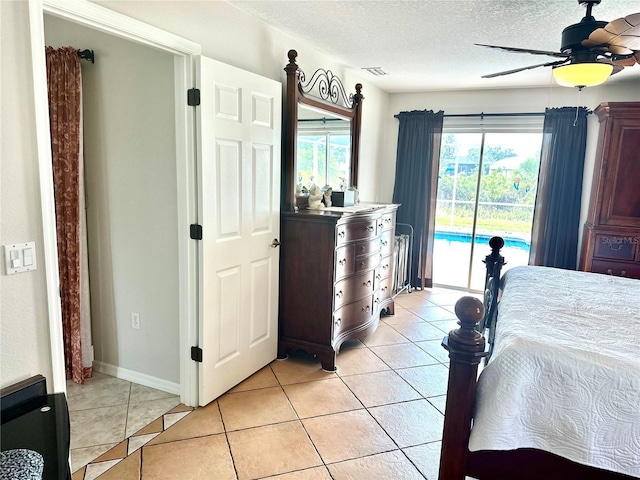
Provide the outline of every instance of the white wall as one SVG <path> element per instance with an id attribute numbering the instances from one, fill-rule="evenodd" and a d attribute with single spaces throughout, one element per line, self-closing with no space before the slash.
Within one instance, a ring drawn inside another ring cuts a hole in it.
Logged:
<path id="1" fill-rule="evenodd" d="M 636 80 L 620 83 L 611 83 L 584 89 L 579 96 L 577 90 L 560 87 L 527 89 L 506 89 L 439 92 L 407 93 L 390 94 L 388 108 L 384 121 L 385 142 L 378 173 L 377 201 L 388 202 L 392 199 L 395 174 L 395 164 L 398 130 L 398 120 L 393 116 L 401 111 L 420 110 L 443 110 L 445 114 L 466 113 L 498 113 L 543 112 L 547 107 L 551 108 L 581 104 L 593 109 L 603 102 L 628 101 L 640 101 L 640 83 Z M 579 242 L 582 240 L 582 228 L 587 215 L 596 152 L 598 129 L 598 117 L 591 114 L 588 118 L 588 133 L 585 160 Z"/>
<path id="2" fill-rule="evenodd" d="M 86 183 L 92 314 L 95 356 L 97 361 L 179 384 L 178 249 L 177 200 L 173 55 L 131 42 L 54 17 L 45 15 L 45 44 L 56 47 L 69 46 L 94 49 L 96 64 L 82 60 Z M 131 311 L 140 313 L 141 330 L 131 328 Z"/>
<path id="3" fill-rule="evenodd" d="M 203 55 L 278 81 L 283 82 L 283 101 L 286 97 L 284 89 L 286 82 L 285 66 L 288 62 L 287 52 L 294 48 L 298 53 L 297 63 L 307 74 L 307 78 L 318 68 L 330 69 L 333 73 L 342 79 L 347 93 L 355 93 L 355 83 L 362 83 L 364 99 L 359 179 L 360 198 L 365 201 L 374 201 L 377 180 L 377 165 L 381 158 L 383 137 L 382 132 L 384 115 L 388 94 L 367 82 L 370 77 L 363 76 L 354 71 L 348 71 L 342 66 L 314 50 L 314 46 L 310 46 L 294 39 L 241 11 L 224 1 L 197 2 L 189 1 L 172 2 L 142 1 L 109 1 L 93 1 L 105 7 L 132 17 L 201 44 Z"/>
<path id="4" fill-rule="evenodd" d="M 5 244 L 35 240 L 37 259 L 43 259 L 41 216 L 36 142 L 33 134 L 35 127 L 34 103 L 30 94 L 32 82 L 30 53 L 28 9 L 27 2 L 10 2 L 0 1 L 0 30 L 2 34 L 0 45 L 0 97 L 2 105 L 0 116 L 0 243 Z M 39 265 L 38 270 L 6 276 L 3 267 L 0 279 L 0 386 L 5 386 L 36 374 L 41 374 L 50 379 L 52 374 L 50 355 L 44 268 Z"/>

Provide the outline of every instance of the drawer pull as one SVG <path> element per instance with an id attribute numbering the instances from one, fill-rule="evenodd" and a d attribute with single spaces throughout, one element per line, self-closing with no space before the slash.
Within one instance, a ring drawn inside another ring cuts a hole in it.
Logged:
<path id="1" fill-rule="evenodd" d="M 613 273 L 612 269 L 608 269 L 606 273 L 609 275 L 613 275 Z"/>
<path id="2" fill-rule="evenodd" d="M 384 286 L 382 289 L 382 292 L 386 292 L 388 288 L 388 286 Z"/>
<path id="3" fill-rule="evenodd" d="M 370 225 L 366 227 L 365 226 L 365 230 L 369 232 L 373 232 L 374 231 L 374 227 L 372 225 Z"/>
<path id="4" fill-rule="evenodd" d="M 624 270 L 623 269 L 620 273 L 621 276 L 625 276 L 626 275 L 626 271 Z"/>
<path id="5" fill-rule="evenodd" d="M 378 228 L 383 228 L 384 224 L 383 226 L 383 223 L 379 223 L 378 226 Z"/>
<path id="6" fill-rule="evenodd" d="M 369 280 L 365 282 L 364 281 L 362 285 L 365 287 L 370 287 L 372 283 L 371 280 Z"/>
<path id="7" fill-rule="evenodd" d="M 384 222 L 389 224 L 391 223 L 391 219 L 390 218 L 386 218 L 385 217 Z"/>
<path id="8" fill-rule="evenodd" d="M 388 245 L 388 241 L 385 240 L 381 242 L 382 246 L 385 247 Z"/>
<path id="9" fill-rule="evenodd" d="M 343 293 L 341 289 L 340 291 L 336 293 L 336 297 L 340 299 L 343 297 Z"/>
<path id="10" fill-rule="evenodd" d="M 375 302 L 377 305 L 380 301 L 380 299 L 378 298 L 377 299 L 376 297 Z"/>
<path id="11" fill-rule="evenodd" d="M 382 278 L 380 274 L 377 274 L 376 276 L 376 280 L 381 280 L 381 278 Z"/>
<path id="12" fill-rule="evenodd" d="M 367 305 L 367 306 L 362 307 L 362 311 L 365 312 L 369 312 L 371 310 L 370 306 Z"/>
<path id="13" fill-rule="evenodd" d="M 365 262 L 360 262 L 360 267 L 363 268 L 367 265 L 366 264 Z"/>
<path id="14" fill-rule="evenodd" d="M 341 324 L 341 318 L 339 318 L 335 321 L 335 324 L 338 328 Z"/>
<path id="15" fill-rule="evenodd" d="M 338 234 L 338 235 L 340 238 L 344 238 L 345 236 L 345 231 L 340 231 Z"/>
<path id="16" fill-rule="evenodd" d="M 383 265 L 382 268 L 383 270 L 387 270 L 389 267 L 389 265 L 387 264 Z"/>
<path id="17" fill-rule="evenodd" d="M 342 259 L 338 261 L 338 264 L 341 266 L 345 266 L 346 264 L 346 259 Z"/>
<path id="18" fill-rule="evenodd" d="M 361 245 L 361 251 L 364 252 L 366 251 L 366 245 Z"/>

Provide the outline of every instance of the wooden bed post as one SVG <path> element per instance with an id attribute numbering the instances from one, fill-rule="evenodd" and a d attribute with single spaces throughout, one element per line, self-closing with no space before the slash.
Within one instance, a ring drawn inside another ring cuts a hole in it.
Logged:
<path id="1" fill-rule="evenodd" d="M 478 365 L 485 354 L 485 339 L 475 328 L 484 315 L 484 306 L 476 297 L 464 296 L 455 304 L 455 313 L 459 320 L 460 328 L 453 330 L 444 338 L 442 345 L 449 353 L 450 365 L 440 464 L 439 480 L 464 480 L 466 475 L 468 454 L 468 444 L 470 433 L 476 387 Z"/>

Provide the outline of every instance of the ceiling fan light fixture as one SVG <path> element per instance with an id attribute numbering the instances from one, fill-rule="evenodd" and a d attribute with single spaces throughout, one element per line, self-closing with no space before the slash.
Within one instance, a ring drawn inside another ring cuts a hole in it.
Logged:
<path id="1" fill-rule="evenodd" d="M 598 85 L 604 83 L 609 77 L 614 69 L 611 64 L 596 62 L 586 62 L 584 63 L 576 63 L 555 67 L 553 70 L 553 77 L 559 85 L 569 87 L 588 87 Z"/>

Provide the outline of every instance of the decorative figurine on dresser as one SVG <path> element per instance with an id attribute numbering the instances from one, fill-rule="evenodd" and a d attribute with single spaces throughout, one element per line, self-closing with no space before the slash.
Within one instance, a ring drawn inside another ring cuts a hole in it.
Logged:
<path id="1" fill-rule="evenodd" d="M 600 122 L 600 128 L 588 218 L 585 226 L 580 265 L 582 270 L 640 279 L 640 102 L 612 102 L 600 104 L 595 110 Z"/>
<path id="2" fill-rule="evenodd" d="M 347 95 L 341 82 L 331 71 L 318 69 L 306 83 L 305 75 L 296 63 L 297 52 L 291 49 L 288 53 L 285 134 L 283 153 L 283 204 L 281 214 L 281 236 L 278 358 L 286 358 L 287 352 L 300 349 L 319 357 L 323 370 L 336 371 L 336 355 L 344 341 L 372 334 L 378 326 L 381 310 L 393 311 L 392 284 L 394 264 L 393 245 L 397 205 L 379 204 L 359 204 L 345 207 L 343 202 L 325 201 L 324 208 L 318 209 L 314 198 L 298 193 L 296 187 L 308 175 L 331 187 L 334 194 L 344 194 L 345 183 L 340 179 L 348 177 L 350 189 L 357 189 L 358 159 L 362 105 L 361 84 L 356 84 L 356 94 Z M 302 143 L 302 124 L 306 133 L 315 119 L 323 124 L 341 123 L 349 126 L 350 144 L 345 171 L 332 172 L 330 161 L 308 162 L 316 170 L 310 171 L 298 148 Z M 326 165 L 325 171 L 317 171 L 317 165 Z M 334 178 L 335 186 L 329 183 Z"/>

